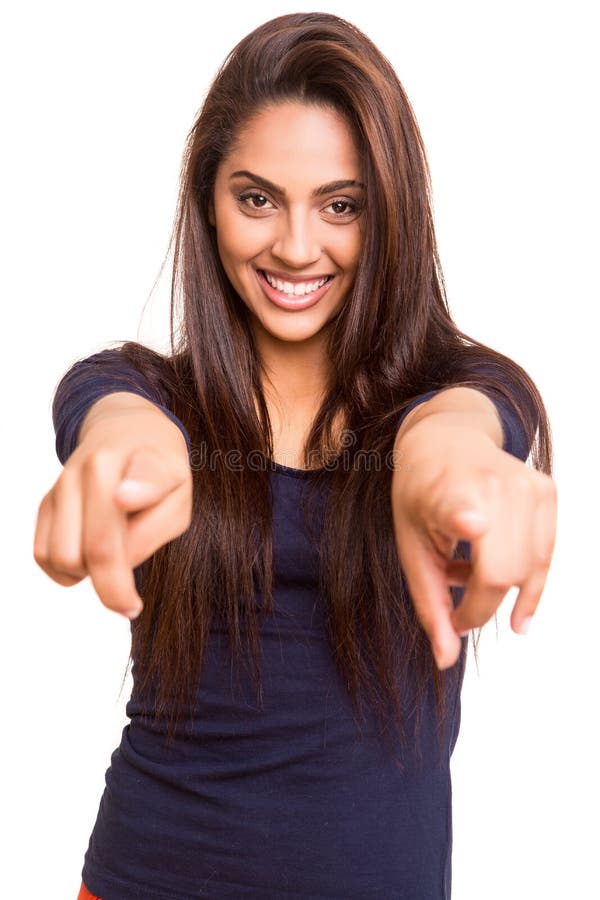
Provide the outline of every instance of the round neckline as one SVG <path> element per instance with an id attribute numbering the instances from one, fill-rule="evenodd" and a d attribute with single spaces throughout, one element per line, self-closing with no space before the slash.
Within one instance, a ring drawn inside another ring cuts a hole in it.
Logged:
<path id="1" fill-rule="evenodd" d="M 269 460 L 271 470 L 279 474 L 295 477 L 305 477 L 322 472 L 327 470 L 327 467 L 321 467 L 313 469 L 300 469 L 287 466 L 283 464 L 279 463 L 274 460 Z"/>

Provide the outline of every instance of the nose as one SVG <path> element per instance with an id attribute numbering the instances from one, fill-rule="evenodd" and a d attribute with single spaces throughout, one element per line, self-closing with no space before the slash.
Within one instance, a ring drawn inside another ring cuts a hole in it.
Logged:
<path id="1" fill-rule="evenodd" d="M 282 263 L 290 268 L 303 268 L 317 261 L 321 256 L 321 248 L 319 239 L 317 223 L 312 220 L 311 214 L 299 209 L 289 209 L 287 215 L 281 218 L 279 229 L 271 249 L 274 256 L 278 257 Z"/>

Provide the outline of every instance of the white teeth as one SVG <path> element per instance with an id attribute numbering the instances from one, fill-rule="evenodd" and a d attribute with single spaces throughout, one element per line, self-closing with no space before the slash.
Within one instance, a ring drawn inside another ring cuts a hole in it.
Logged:
<path id="1" fill-rule="evenodd" d="M 315 291 L 324 284 L 328 279 L 327 277 L 311 283 L 307 282 L 293 283 L 283 281 L 274 277 L 268 273 L 264 272 L 266 278 L 269 283 L 279 291 L 297 296 L 301 296 Z"/>

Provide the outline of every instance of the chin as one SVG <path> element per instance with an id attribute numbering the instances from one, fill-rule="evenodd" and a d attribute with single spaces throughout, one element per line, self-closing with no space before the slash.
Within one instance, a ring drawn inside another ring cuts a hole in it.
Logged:
<path id="1" fill-rule="evenodd" d="M 324 335 L 337 312 L 323 320 L 317 321 L 306 321 L 307 313 L 287 314 L 289 321 L 283 322 L 276 322 L 271 317 L 265 318 L 259 318 L 253 314 L 252 318 L 262 331 L 279 340 L 293 343 L 307 341 L 322 333 Z M 305 321 L 299 321 L 300 317 L 304 317 Z"/>

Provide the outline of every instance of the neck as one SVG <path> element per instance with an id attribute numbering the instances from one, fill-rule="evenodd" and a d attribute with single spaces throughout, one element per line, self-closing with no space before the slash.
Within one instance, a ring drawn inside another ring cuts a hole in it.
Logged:
<path id="1" fill-rule="evenodd" d="M 319 405 L 326 390 L 330 373 L 330 364 L 325 351 L 325 343 L 321 333 L 313 339 L 301 342 L 287 342 L 274 339 L 269 335 L 264 336 L 258 343 L 263 371 L 263 389 L 267 398 L 280 409 L 284 418 L 290 418 L 298 414 L 314 414 Z"/>

